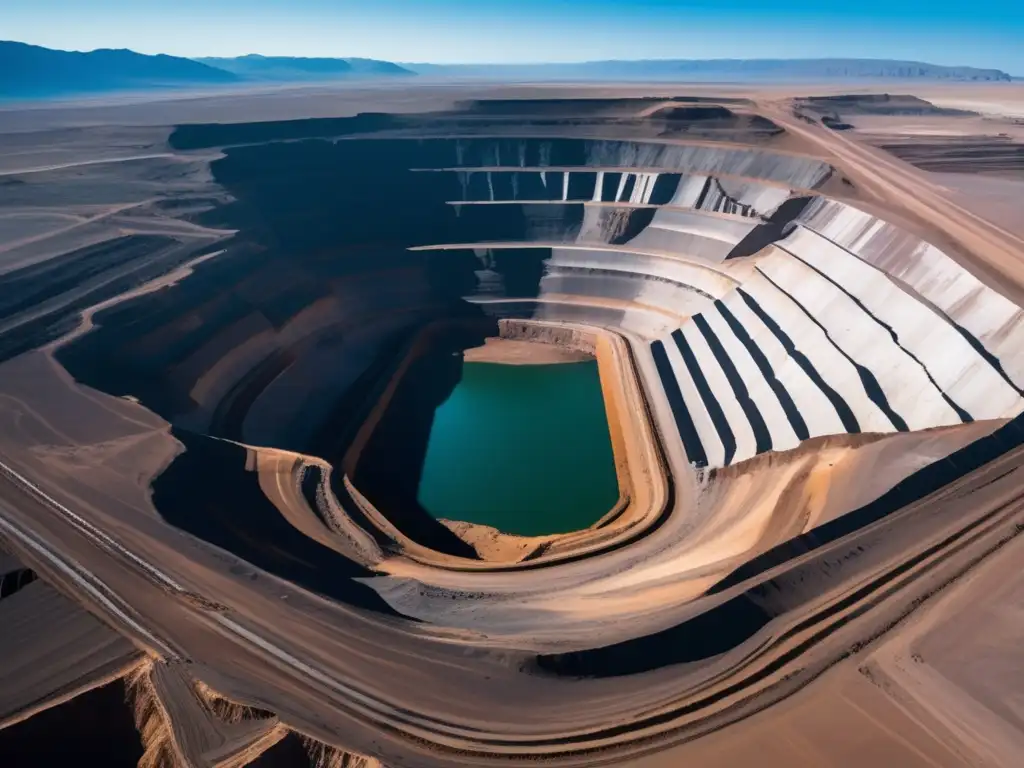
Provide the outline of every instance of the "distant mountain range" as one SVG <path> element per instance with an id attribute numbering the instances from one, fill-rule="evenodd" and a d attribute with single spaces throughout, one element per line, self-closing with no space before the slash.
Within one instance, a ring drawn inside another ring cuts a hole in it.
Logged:
<path id="1" fill-rule="evenodd" d="M 947 66 L 909 61 L 874 59 L 722 59 L 696 60 L 678 59 L 674 60 L 599 61 L 561 64 L 473 65 L 446 65 L 402 63 L 405 67 L 421 74 L 490 78 L 600 80 L 675 80 L 721 82 L 743 82 L 797 80 L 929 79 L 965 81 L 1011 81 L 1011 76 L 1003 71 L 962 66 Z"/>
<path id="2" fill-rule="evenodd" d="M 866 59 L 700 60 L 599 61 L 574 64 L 472 65 L 395 64 L 391 62 L 358 58 L 267 57 L 254 54 L 240 57 L 190 59 L 165 55 L 144 55 L 129 50 L 61 51 L 21 43 L 0 41 L 0 99 L 41 98 L 115 91 L 226 85 L 265 82 L 304 82 L 343 79 L 427 75 L 443 77 L 532 80 L 634 80 L 740 82 L 810 80 L 932 79 L 970 81 L 1008 81 L 1013 78 L 1001 70 L 943 66 L 917 62 Z"/>
<path id="3" fill-rule="evenodd" d="M 97 50 L 85 53 L 55 50 L 21 43 L 0 41 L 0 99 L 35 98 L 102 93 L 115 91 L 239 84 L 259 82 L 298 82 L 348 78 L 363 78 L 415 74 L 391 62 L 357 58 L 348 59 L 246 56 L 235 58 L 190 59 L 165 55 L 146 55 L 127 50 Z"/>
<path id="4" fill-rule="evenodd" d="M 321 58 L 271 57 L 251 54 L 234 58 L 199 58 L 195 61 L 230 72 L 247 79 L 285 81 L 297 81 L 357 76 L 407 76 L 415 73 L 392 62 L 359 58 Z"/>
<path id="5" fill-rule="evenodd" d="M 238 81 L 238 75 L 187 59 L 163 55 L 152 56 L 139 54 L 128 50 L 96 50 L 89 53 L 61 51 L 14 42 L 0 42 L 0 98 L 36 98 L 70 94 L 104 92 L 117 90 L 226 84 Z"/>

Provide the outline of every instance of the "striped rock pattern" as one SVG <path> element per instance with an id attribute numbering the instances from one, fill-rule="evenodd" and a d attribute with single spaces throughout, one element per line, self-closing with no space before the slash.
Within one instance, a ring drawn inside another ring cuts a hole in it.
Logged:
<path id="1" fill-rule="evenodd" d="M 833 173 L 823 161 L 754 149 L 590 140 L 574 159 L 557 141 L 460 139 L 455 167 L 423 170 L 457 174 L 463 198 L 452 202 L 460 212 L 451 242 L 424 244 L 423 249 L 472 249 L 486 263 L 506 251 L 543 250 L 544 272 L 537 297 L 511 295 L 481 270 L 481 290 L 472 298 L 495 315 L 605 325 L 641 340 L 655 367 L 687 457 L 696 466 L 723 467 L 767 451 L 793 449 L 804 439 L 838 434 L 905 432 L 1015 416 L 1021 411 L 1024 380 L 1024 326 L 1020 307 L 985 285 L 940 250 L 892 224 L 814 191 Z"/>

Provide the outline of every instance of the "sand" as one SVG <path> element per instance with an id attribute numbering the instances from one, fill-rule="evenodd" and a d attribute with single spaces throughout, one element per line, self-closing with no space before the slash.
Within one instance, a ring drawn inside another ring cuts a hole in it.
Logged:
<path id="1" fill-rule="evenodd" d="M 555 345 L 509 339 L 493 338 L 486 340 L 483 346 L 467 349 L 464 353 L 464 361 L 469 362 L 483 362 L 519 365 L 528 364 L 546 364 L 584 361 L 592 358 L 586 353 L 562 348 Z"/>

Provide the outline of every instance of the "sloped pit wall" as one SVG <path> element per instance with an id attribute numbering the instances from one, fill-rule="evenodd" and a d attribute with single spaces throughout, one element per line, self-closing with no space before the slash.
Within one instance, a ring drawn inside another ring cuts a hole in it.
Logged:
<path id="1" fill-rule="evenodd" d="M 322 423 L 344 406 L 344 396 L 369 376 L 380 358 L 393 354 L 415 329 L 435 318 L 482 314 L 460 298 L 474 289 L 476 260 L 470 256 L 416 254 L 406 249 L 425 241 L 445 239 L 456 213 L 445 203 L 456 190 L 442 177 L 411 173 L 408 169 L 423 157 L 424 150 L 413 142 L 338 143 L 312 141 L 230 149 L 211 166 L 215 178 L 231 195 L 234 201 L 208 214 L 207 220 L 240 231 L 225 252 L 173 287 L 136 302 L 127 302 L 104 313 L 98 328 L 59 351 L 60 360 L 80 382 L 117 395 L 131 395 L 172 422 L 191 431 L 301 451 L 309 447 Z"/>
<path id="2" fill-rule="evenodd" d="M 651 345 L 689 459 L 699 466 L 725 466 L 770 450 L 788 450 L 810 437 L 839 434 L 904 432 L 1013 418 L 1022 411 L 1022 316 L 1019 307 L 985 285 L 935 247 L 849 205 L 818 198 L 808 203 L 786 235 L 761 254 L 740 284 Z"/>
<path id="3" fill-rule="evenodd" d="M 480 259 L 468 252 L 423 253 L 407 250 L 421 245 L 505 238 L 516 241 L 574 242 L 582 234 L 599 242 L 636 237 L 653 214 L 642 210 L 587 222 L 580 208 L 557 211 L 525 205 L 458 213 L 448 202 L 461 199 L 461 186 L 455 173 L 413 171 L 486 163 L 592 165 L 645 163 L 692 171 L 749 173 L 795 186 L 816 184 L 832 171 L 821 161 L 750 150 L 571 139 L 480 139 L 454 140 L 308 140 L 228 147 L 210 168 L 216 181 L 233 200 L 201 217 L 203 223 L 239 231 L 225 252 L 179 284 L 138 302 L 127 302 L 104 313 L 98 328 L 59 351 L 60 359 L 80 382 L 117 395 L 131 395 L 177 425 L 194 432 L 302 451 L 318 440 L 319 426 L 350 408 L 344 398 L 374 378 L 379 358 L 391 355 L 424 323 L 447 317 L 483 315 L 483 310 L 462 300 L 479 285 Z M 523 249 L 512 258 L 492 262 L 488 268 L 502 277 L 504 296 L 531 299 L 542 293 L 544 250 Z M 226 145 L 245 138 L 254 128 L 219 126 L 215 132 Z"/>
<path id="4" fill-rule="evenodd" d="M 972 347 L 1017 388 L 1024 386 L 1024 311 L 1007 297 L 983 283 L 940 249 L 890 223 L 881 220 L 851 205 L 820 198 L 812 203 L 801 218 L 802 225 L 884 273 L 943 317 L 970 343 Z"/>

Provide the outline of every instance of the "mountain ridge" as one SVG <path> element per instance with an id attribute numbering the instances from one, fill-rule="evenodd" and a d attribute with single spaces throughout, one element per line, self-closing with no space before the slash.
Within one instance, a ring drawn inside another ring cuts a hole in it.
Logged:
<path id="1" fill-rule="evenodd" d="M 165 55 L 147 55 L 124 49 L 99 49 L 89 52 L 63 51 L 12 41 L 0 41 L 0 97 L 29 98 L 94 93 L 133 89 L 229 84 L 238 81 L 237 75 L 184 58 Z"/>
<path id="2" fill-rule="evenodd" d="M 200 57 L 192 60 L 230 72 L 244 78 L 264 80 L 286 81 L 291 80 L 330 79 L 334 77 L 383 76 L 411 76 L 415 73 L 393 62 L 355 57 L 307 57 L 265 56 L 258 54 L 249 54 L 238 57 Z"/>
<path id="3" fill-rule="evenodd" d="M 616 78 L 633 79 L 670 79 L 684 77 L 700 80 L 841 79 L 923 79 L 969 81 L 1008 82 L 1015 78 L 1000 69 L 941 65 L 915 61 L 890 59 L 828 58 L 824 59 L 683 59 L 605 60 L 571 63 L 504 64 L 460 64 L 400 63 L 405 67 L 421 74 L 446 74 L 481 77 L 539 77 L 543 78 L 574 77 L 584 79 Z"/>
<path id="4" fill-rule="evenodd" d="M 0 41 L 0 99 L 31 99 L 101 94 L 121 91 L 246 84 L 265 82 L 298 82 L 350 77 L 411 76 L 415 74 L 391 62 L 359 58 L 268 57 L 252 54 L 243 57 L 197 59 L 158 54 L 143 54 L 127 49 L 98 49 L 90 51 L 66 51 L 14 41 Z"/>
<path id="5" fill-rule="evenodd" d="M 886 59 L 688 59 L 610 60 L 573 63 L 499 64 L 408 64 L 354 57 L 296 57 L 249 54 L 244 56 L 185 58 L 163 54 L 151 55 L 124 49 L 100 49 L 86 52 L 57 50 L 14 41 L 0 41 L 0 99 L 45 98 L 133 90 L 206 86 L 224 86 L 259 83 L 312 82 L 365 78 L 425 75 L 487 79 L 750 82 L 801 80 L 931 80 L 977 82 L 1001 82 L 1020 81 L 1001 70 Z"/>

